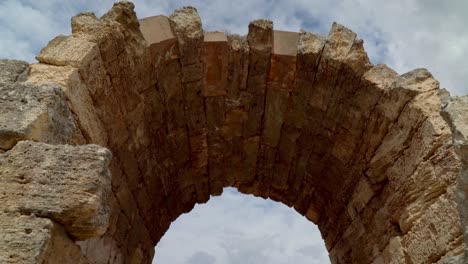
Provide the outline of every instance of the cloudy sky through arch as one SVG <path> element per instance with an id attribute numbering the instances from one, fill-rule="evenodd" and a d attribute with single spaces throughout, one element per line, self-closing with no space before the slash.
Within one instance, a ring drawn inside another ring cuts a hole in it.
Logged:
<path id="1" fill-rule="evenodd" d="M 256 264 L 261 263 L 284 264 L 324 264 L 329 263 L 328 255 L 318 229 L 315 225 L 299 214 L 295 210 L 277 202 L 239 193 L 235 188 L 225 188 L 223 194 L 218 197 L 212 197 L 207 204 L 197 205 L 190 213 L 181 215 L 171 226 L 156 247 L 155 264 Z"/>

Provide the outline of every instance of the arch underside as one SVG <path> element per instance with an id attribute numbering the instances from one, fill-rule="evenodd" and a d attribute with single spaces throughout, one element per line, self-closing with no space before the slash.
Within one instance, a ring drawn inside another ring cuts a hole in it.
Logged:
<path id="1" fill-rule="evenodd" d="M 46 138 L 34 139 L 45 143 L 96 144 L 109 148 L 113 154 L 110 169 L 112 176 L 109 199 L 110 216 L 107 230 L 101 236 L 78 241 L 84 261 L 92 263 L 150 263 L 154 253 L 153 248 L 178 216 L 191 210 L 195 204 L 207 202 L 211 195 L 221 195 L 223 187 L 234 186 L 244 193 L 272 199 L 286 204 L 318 225 L 333 263 L 440 263 L 461 257 L 465 248 L 456 198 L 456 179 L 463 167 L 452 141 L 452 130 L 440 114 L 441 105 L 449 99 L 429 72 L 420 68 L 400 76 L 385 65 L 372 65 L 355 33 L 336 23 L 327 37 L 305 32 L 275 31 L 270 21 L 258 20 L 250 22 L 248 36 L 229 35 L 222 32 L 204 32 L 197 11 L 192 8 L 178 9 L 170 17 L 158 16 L 137 20 L 131 3 L 118 3 L 100 19 L 89 13 L 82 13 L 72 19 L 72 35 L 56 37 L 37 56 L 39 63 L 30 65 L 25 83 L 38 85 L 52 82 L 61 86 L 70 109 L 74 129 L 68 138 L 55 142 Z"/>

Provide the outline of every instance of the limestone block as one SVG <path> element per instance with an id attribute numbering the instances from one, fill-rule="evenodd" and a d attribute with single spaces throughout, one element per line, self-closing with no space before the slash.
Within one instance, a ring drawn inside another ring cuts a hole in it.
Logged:
<path id="1" fill-rule="evenodd" d="M 51 145 L 26 141 L 21 141 L 13 148 L 0 156 L 0 176 L 1 185 L 0 208 L 5 212 L 19 212 L 23 214 L 32 214 L 42 217 L 48 217 L 63 225 L 67 233 L 77 239 L 81 240 L 103 234 L 107 228 L 109 215 L 109 208 L 107 202 L 110 189 L 110 174 L 107 167 L 110 161 L 111 154 L 108 150 L 96 145 L 73 146 L 65 145 Z"/>
<path id="2" fill-rule="evenodd" d="M 206 132 L 204 133 L 196 136 L 190 137 L 191 155 L 192 167 L 196 170 L 202 169 L 203 168 L 207 166 L 208 159 L 207 138 Z"/>
<path id="3" fill-rule="evenodd" d="M 266 20 L 254 20 L 249 25 L 249 32 L 247 38 L 250 49 L 249 68 L 249 73 L 247 81 L 247 91 L 253 96 L 249 106 L 249 110 L 248 119 L 245 125 L 243 135 L 245 137 L 249 137 L 261 134 L 261 127 L 262 117 L 264 112 L 265 96 L 268 75 L 270 64 L 270 59 L 273 43 L 273 22 Z"/>
<path id="4" fill-rule="evenodd" d="M 29 66 L 30 65 L 26 62 L 17 60 L 1 59 L 0 60 L 0 83 L 13 83 L 18 81 L 22 81 L 22 79 L 26 76 L 23 76 L 27 73 Z"/>
<path id="5" fill-rule="evenodd" d="M 402 245 L 401 242 L 401 237 L 397 236 L 392 238 L 382 254 L 383 259 L 383 263 L 390 264 L 401 264 L 406 263 Z"/>
<path id="6" fill-rule="evenodd" d="M 129 49 L 129 50 L 132 55 L 139 56 L 144 55 L 144 50 L 142 53 L 141 47 L 145 45 L 145 41 L 141 33 L 140 29 L 140 25 L 134 10 L 135 8 L 134 4 L 129 1 L 120 1 L 114 3 L 112 8 L 106 13 L 102 16 L 100 20 L 114 28 L 118 27 L 124 31 L 123 34 L 125 39 L 125 43 Z"/>
<path id="7" fill-rule="evenodd" d="M 206 61 L 206 66 L 204 76 L 205 76 L 204 95 L 205 97 L 212 96 L 222 96 L 227 94 L 228 66 L 228 58 L 226 55 L 228 52 L 228 43 L 227 36 L 222 32 L 206 32 L 204 39 L 204 57 Z"/>
<path id="8" fill-rule="evenodd" d="M 355 40 L 356 34 L 347 28 L 342 25 L 335 23 L 334 22 L 330 31 L 327 39 L 328 39 L 326 46 L 324 47 L 323 56 L 326 58 L 330 58 L 338 60 L 343 59 L 347 56 Z"/>
<path id="9" fill-rule="evenodd" d="M 104 61 L 114 61 L 120 53 L 122 53 L 125 48 L 125 36 L 114 23 L 111 27 L 109 23 L 112 25 L 111 21 L 104 22 L 104 21 L 97 18 L 94 13 L 87 13 L 81 13 L 73 17 L 72 18 L 72 32 L 74 37 L 78 37 L 97 44 L 99 48 L 100 54 Z"/>
<path id="10" fill-rule="evenodd" d="M 367 161 L 372 158 L 376 149 L 386 135 L 389 129 L 395 121 L 408 101 L 412 96 L 398 89 L 392 89 L 392 85 L 398 77 L 397 73 L 385 65 L 380 64 L 370 69 L 363 75 L 362 79 L 363 87 L 368 87 L 368 89 L 361 89 L 356 94 L 355 101 L 362 105 L 364 111 L 370 111 L 366 126 L 363 130 L 361 137 L 363 141 L 357 152 L 363 159 Z M 369 97 L 369 93 L 377 94 Z M 368 109 L 364 110 L 365 106 Z"/>
<path id="11" fill-rule="evenodd" d="M 234 107 L 238 106 L 239 102 L 240 91 L 245 91 L 247 83 L 248 71 L 249 63 L 248 65 L 249 55 L 249 47 L 247 43 L 247 39 L 245 36 L 233 35 L 228 35 L 228 45 L 229 49 L 228 58 L 228 74 L 227 99 L 230 104 Z"/>
<path id="12" fill-rule="evenodd" d="M 309 121 L 309 114 L 310 107 L 309 102 L 311 94 L 313 91 L 312 86 L 317 68 L 325 42 L 325 38 L 311 33 L 301 32 L 299 35 L 296 63 L 297 67 L 295 74 L 295 86 L 289 96 L 289 100 L 287 101 L 288 107 L 284 117 L 277 112 L 274 118 L 282 122 L 278 146 L 277 161 L 274 166 L 274 178 L 279 179 L 284 179 L 288 178 L 289 174 L 296 174 L 297 170 L 292 166 L 300 166 L 300 159 L 308 159 L 310 149 L 304 145 L 299 143 L 301 147 L 297 149 L 298 141 L 302 133 L 301 129 L 307 125 Z M 288 179 L 289 191 L 293 197 L 298 196 L 298 189 L 302 182 L 302 178 L 298 173 L 295 178 Z M 265 123 L 269 122 L 267 117 Z M 271 115 L 269 112 L 265 116 Z M 276 123 L 281 125 L 281 122 Z"/>
<path id="13" fill-rule="evenodd" d="M 169 20 L 166 16 L 161 15 L 155 16 L 143 18 L 144 19 L 139 20 L 140 25 L 140 29 L 145 39 L 150 46 L 161 42 L 168 41 L 176 41 L 175 36 L 171 29 Z"/>
<path id="14" fill-rule="evenodd" d="M 263 132 L 263 143 L 272 147 L 277 147 L 280 138 L 284 117 L 287 110 L 288 104 L 288 92 L 279 90 L 269 89 L 267 92 L 266 97 Z"/>
<path id="15" fill-rule="evenodd" d="M 272 21 L 260 19 L 259 20 L 255 20 L 249 23 L 249 33 L 247 39 L 250 49 L 256 52 L 265 52 L 265 54 L 270 54 L 273 46 L 273 25 Z M 268 65 L 262 65 L 262 67 L 266 67 Z"/>
<path id="16" fill-rule="evenodd" d="M 175 35 L 172 30 L 168 17 L 161 15 L 145 18 L 140 20 L 140 29 L 150 49 L 152 57 L 156 57 L 155 60 L 155 65 L 158 66 L 161 62 L 167 61 L 178 58 L 179 54 L 178 41 Z"/>
<path id="17" fill-rule="evenodd" d="M 341 67 L 341 63 L 345 60 L 352 47 L 356 37 L 355 33 L 340 24 L 333 23 L 332 27 L 327 38 L 327 42 L 324 47 L 319 66 L 317 70 L 315 87 L 310 99 L 310 105 L 322 111 L 327 111 L 328 105 L 332 98 L 333 91 L 335 90 L 334 86 L 336 85 L 336 79 L 338 79 L 338 73 Z"/>
<path id="18" fill-rule="evenodd" d="M 110 261 L 112 252 L 116 246 L 114 242 L 110 237 L 106 236 L 102 238 L 92 238 L 85 241 L 79 241 L 76 243 L 80 246 L 82 253 L 90 259 L 97 263 L 106 263 Z"/>
<path id="19" fill-rule="evenodd" d="M 387 114 L 391 119 L 398 115 L 398 125 L 392 126 L 372 158 L 369 170 L 365 173 L 376 181 L 379 181 L 384 179 L 386 169 L 401 155 L 402 150 L 407 144 L 415 131 L 421 124 L 425 118 L 424 107 L 419 106 L 417 95 L 426 91 L 430 91 L 436 89 L 439 85 L 429 72 L 423 69 L 419 69 L 403 75 L 392 85 L 392 89 L 400 91 L 401 96 L 396 96 L 395 100 L 402 97 L 407 99 L 399 100 L 404 101 L 411 102 L 411 105 L 409 105 L 399 113 L 395 113 L 396 107 L 393 106 L 394 111 L 388 111 Z M 435 106 L 440 102 L 433 101 L 429 103 Z M 436 129 L 441 129 L 439 119 L 438 124 Z M 431 97 L 430 93 L 424 97 Z M 393 107 L 390 104 L 385 107 Z M 427 137 L 427 140 L 431 140 L 431 137 Z M 418 147 L 426 147 L 424 144 Z"/>
<path id="20" fill-rule="evenodd" d="M 464 258 L 464 247 L 465 247 L 464 243 L 461 243 L 458 247 L 444 255 L 440 259 L 436 264 L 463 264 L 465 263 Z M 462 241 L 462 238 L 460 238 L 460 241 Z"/>
<path id="21" fill-rule="evenodd" d="M 263 133 L 264 139 L 263 143 L 273 147 L 278 146 L 281 129 L 286 112 L 288 104 L 289 91 L 294 90 L 294 84 L 296 65 L 296 56 L 299 39 L 299 34 L 294 32 L 274 31 L 273 38 L 274 39 L 271 60 L 271 65 L 268 80 L 268 84 L 266 96 Z"/>
<path id="22" fill-rule="evenodd" d="M 285 123 L 289 126 L 300 128 L 304 127 L 308 123 L 310 108 L 309 102 L 313 92 L 312 86 L 314 82 L 316 75 L 320 59 L 322 55 L 322 51 L 326 42 L 325 37 L 305 32 L 300 32 L 297 57 L 297 67 L 295 75 L 295 86 L 294 91 L 291 95 L 291 106 L 286 119 Z"/>
<path id="23" fill-rule="evenodd" d="M 165 67 L 161 68 L 158 74 L 158 87 L 160 91 L 162 99 L 165 103 L 166 121 L 169 132 L 185 126 L 187 119 L 185 110 L 185 106 L 184 89 L 181 82 L 180 78 L 176 78 L 181 74 L 180 66 L 177 61 L 172 61 L 165 65 Z"/>
<path id="24" fill-rule="evenodd" d="M 198 14 L 196 9 L 192 7 L 184 7 L 173 12 L 169 18 L 172 27 L 176 36 L 177 36 L 179 44 L 179 48 L 181 56 L 181 64 L 184 66 L 193 64 L 200 63 L 200 57 L 202 52 L 201 48 L 203 44 L 204 36 L 201 20 Z"/>
<path id="25" fill-rule="evenodd" d="M 288 175 L 286 175 L 280 171 L 273 170 L 276 159 L 278 148 L 277 148 L 280 141 L 281 131 L 285 114 L 288 106 L 288 92 L 283 90 L 268 89 L 266 95 L 265 109 L 263 130 L 261 144 L 265 144 L 264 151 L 264 161 L 259 170 L 264 170 L 264 173 L 271 175 L 272 179 L 271 180 L 272 184 L 277 188 L 284 189 L 287 187 Z"/>
<path id="26" fill-rule="evenodd" d="M 273 46 L 271 58 L 271 65 L 269 74 L 268 85 L 268 89 L 277 89 L 291 91 L 294 89 L 294 85 L 296 65 L 296 57 L 299 40 L 299 33 L 295 32 L 292 32 L 273 30 Z"/>
<path id="27" fill-rule="evenodd" d="M 59 86 L 53 84 L 41 85 L 37 85 L 25 83 L 14 83 L 10 84 L 0 84 L 0 149 L 7 150 L 13 147 L 18 141 L 27 139 L 55 144 L 63 144 L 69 142 L 76 128 L 72 120 L 71 113 L 69 109 L 63 92 Z"/>
<path id="28" fill-rule="evenodd" d="M 89 141 L 102 146 L 107 145 L 108 138 L 104 128 L 97 114 L 87 88 L 83 83 L 80 78 L 79 72 L 76 68 L 69 66 L 62 67 L 43 64 L 32 64 L 31 67 L 30 73 L 26 82 L 30 83 L 39 84 L 55 83 L 60 85 L 70 105 L 71 111 L 75 114 L 74 118 L 78 124 L 81 131 Z"/>
<path id="29" fill-rule="evenodd" d="M 96 44 L 86 40 L 87 39 L 71 36 L 58 36 L 49 42 L 47 46 L 42 50 L 36 58 L 39 62 L 49 64 L 60 66 L 70 65 L 79 68 L 83 68 L 90 64 L 98 56 L 99 50 Z"/>
<path id="30" fill-rule="evenodd" d="M 186 121 L 189 128 L 190 136 L 198 135 L 202 133 L 206 124 L 204 108 L 204 102 L 202 93 L 203 85 L 202 83 L 204 66 L 202 60 L 202 52 L 204 35 L 200 18 L 195 8 L 190 7 L 186 7 L 176 10 L 169 18 L 171 25 L 178 39 L 179 45 L 182 76 L 182 82 L 184 87 L 185 97 L 185 103 L 188 110 L 187 113 L 188 117 Z"/>
<path id="31" fill-rule="evenodd" d="M 2 230 L 0 237 L 0 262 L 13 264 L 18 263 L 49 263 L 54 264 L 67 263 L 88 264 L 89 262 L 81 254 L 79 247 L 67 236 L 62 227 L 50 220 L 45 218 L 40 218 L 33 215 L 9 214 L 0 213 L 0 230 Z"/>
<path id="32" fill-rule="evenodd" d="M 446 105 L 442 109 L 442 115 L 449 125 L 451 129 L 453 138 L 453 145 L 462 165 L 457 178 L 457 194 L 456 196 L 465 242 L 468 241 L 468 114 L 468 96 L 463 96 L 461 97 L 451 97 Z M 468 262 L 468 251 L 465 247 L 465 263 Z"/>
<path id="33" fill-rule="evenodd" d="M 370 184 L 365 178 L 362 178 L 358 183 L 351 198 L 351 199 L 348 204 L 348 212 L 350 215 L 351 219 L 353 219 L 364 209 L 367 204 L 375 194 L 375 193 Z"/>
<path id="34" fill-rule="evenodd" d="M 413 263 L 432 263 L 440 259 L 440 257 L 458 246 L 460 242 L 457 238 L 461 236 L 462 233 L 458 224 L 459 218 L 454 195 L 455 188 L 453 187 L 447 190 L 447 193 L 441 196 L 435 201 L 431 205 L 427 211 L 414 226 L 408 234 L 402 238 L 402 244 L 405 249 L 407 257 Z"/>

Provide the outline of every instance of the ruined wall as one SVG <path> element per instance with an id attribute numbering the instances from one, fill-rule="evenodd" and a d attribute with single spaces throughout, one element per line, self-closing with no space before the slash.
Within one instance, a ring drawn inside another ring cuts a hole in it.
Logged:
<path id="1" fill-rule="evenodd" d="M 336 23 L 326 37 L 307 32 L 274 31 L 272 21 L 257 20 L 250 23 L 248 36 L 229 35 L 222 32 L 204 32 L 196 9 L 188 7 L 177 10 L 171 15 L 137 19 L 130 2 L 120 2 L 99 20 L 91 13 L 82 13 L 72 18 L 72 36 L 57 36 L 37 56 L 38 63 L 30 65 L 16 61 L 1 61 L 0 76 L 0 158 L 0 210 L 0 224 L 9 232 L 0 237 L 1 263 L 150 263 L 157 243 L 178 216 L 191 210 L 195 204 L 207 202 L 211 195 L 221 195 L 223 187 L 232 186 L 245 193 L 272 199 L 286 204 L 318 225 L 333 263 L 461 263 L 465 247 L 462 228 L 468 222 L 465 198 L 467 194 L 467 97 L 450 98 L 426 69 L 419 69 L 400 75 L 384 65 L 372 65 L 355 33 Z"/>

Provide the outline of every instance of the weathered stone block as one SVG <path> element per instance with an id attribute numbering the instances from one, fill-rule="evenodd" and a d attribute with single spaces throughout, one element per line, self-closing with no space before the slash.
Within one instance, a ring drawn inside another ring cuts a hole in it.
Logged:
<path id="1" fill-rule="evenodd" d="M 140 24 L 140 29 L 151 51 L 152 57 L 160 55 L 161 57 L 156 59 L 156 66 L 163 61 L 167 61 L 173 59 L 175 59 L 179 56 L 178 41 L 174 33 L 173 33 L 168 17 L 160 15 L 161 16 L 157 16 L 149 17 L 139 20 Z"/>
<path id="2" fill-rule="evenodd" d="M 6 84 L 7 83 L 13 83 L 19 81 L 23 81 L 24 77 L 25 78 L 28 71 L 29 65 L 27 62 L 17 60 L 1 59 L 0 62 L 0 83 Z"/>
<path id="3" fill-rule="evenodd" d="M 201 21 L 196 9 L 192 7 L 184 7 L 175 11 L 169 18 L 172 28 L 179 41 L 179 48 L 181 56 L 181 63 L 183 66 L 198 63 L 200 62 L 200 56 L 202 51 L 203 39 L 204 34 Z"/>
<path id="4" fill-rule="evenodd" d="M 0 262 L 5 264 L 9 263 L 13 264 L 20 263 L 47 263 L 54 264 L 67 263 L 88 264 L 87 259 L 81 255 L 80 249 L 67 235 L 61 226 L 48 219 L 37 217 L 33 215 L 9 214 L 0 213 L 0 230 L 2 230 L 0 237 Z"/>
<path id="5" fill-rule="evenodd" d="M 55 144 L 63 144 L 69 142 L 76 128 L 72 120 L 71 113 L 69 109 L 63 92 L 58 86 L 53 84 L 41 85 L 36 85 L 24 83 L 14 83 L 10 84 L 0 84 L 0 149 L 7 150 L 13 147 L 18 141 L 27 139 Z"/>
<path id="6" fill-rule="evenodd" d="M 75 114 L 74 118 L 79 126 L 80 132 L 84 134 L 85 138 L 94 143 L 103 146 L 107 145 L 108 138 L 104 127 L 97 114 L 87 88 L 81 79 L 78 71 L 76 68 L 69 66 L 62 67 L 43 64 L 33 64 L 31 67 L 29 76 L 27 80 L 28 83 L 40 84 L 55 83 L 60 85 L 70 105 L 71 111 Z"/>
<path id="7" fill-rule="evenodd" d="M 81 240 L 103 234 L 107 228 L 109 215 L 109 208 L 107 202 L 110 189 L 110 174 L 108 168 L 111 156 L 109 151 L 96 145 L 73 146 L 65 145 L 51 145 L 26 141 L 21 141 L 12 149 L 0 155 L 0 207 L 2 211 L 11 213 L 32 214 L 42 217 L 48 217 L 64 226 L 66 232 L 75 238 Z"/>
<path id="8" fill-rule="evenodd" d="M 98 56 L 99 50 L 97 44 L 88 41 L 82 38 L 71 36 L 59 36 L 49 42 L 48 46 L 44 48 L 36 58 L 40 62 L 60 66 L 70 65 L 79 68 L 83 68 L 91 63 Z"/>

